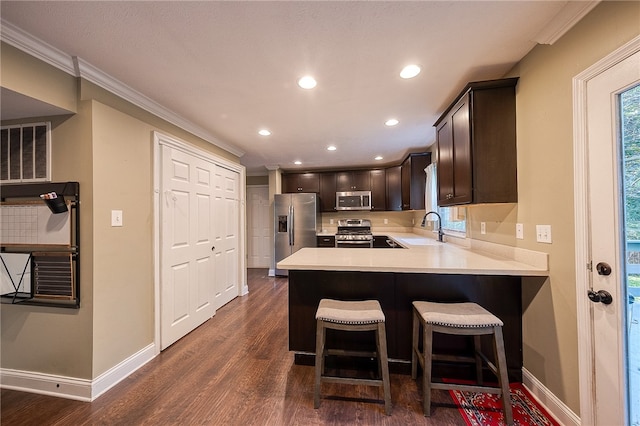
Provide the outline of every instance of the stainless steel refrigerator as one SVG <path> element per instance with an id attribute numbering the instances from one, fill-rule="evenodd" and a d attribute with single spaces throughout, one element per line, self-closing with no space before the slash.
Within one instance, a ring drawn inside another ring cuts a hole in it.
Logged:
<path id="1" fill-rule="evenodd" d="M 318 195 L 314 193 L 293 193 L 291 194 L 277 194 L 274 199 L 275 211 L 274 215 L 275 219 L 275 234 L 274 238 L 275 246 L 275 275 L 288 275 L 288 271 L 276 268 L 278 262 L 304 247 L 316 247 L 317 243 L 316 238 L 317 231 L 322 227 Z"/>

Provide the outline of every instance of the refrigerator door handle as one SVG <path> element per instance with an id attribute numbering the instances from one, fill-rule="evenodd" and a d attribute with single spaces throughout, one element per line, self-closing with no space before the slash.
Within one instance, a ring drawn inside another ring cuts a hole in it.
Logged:
<path id="1" fill-rule="evenodd" d="M 289 245 L 292 246 L 294 245 L 294 231 L 295 227 L 294 220 L 294 209 L 293 205 L 289 205 L 289 226 L 288 230 L 289 234 Z"/>

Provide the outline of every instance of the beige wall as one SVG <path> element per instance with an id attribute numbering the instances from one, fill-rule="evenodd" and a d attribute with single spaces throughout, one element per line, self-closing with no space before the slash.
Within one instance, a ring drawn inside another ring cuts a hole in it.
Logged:
<path id="1" fill-rule="evenodd" d="M 81 215 L 80 272 L 81 308 L 69 309 L 1 305 L 1 368 L 44 373 L 82 379 L 94 379 L 153 342 L 154 333 L 153 242 L 153 131 L 159 131 L 177 137 L 202 149 L 239 164 L 238 157 L 150 114 L 86 81 L 80 81 L 3 44 L 1 53 L 2 83 L 12 82 L 11 90 L 78 112 L 73 117 L 49 117 L 52 122 L 52 137 L 53 179 L 57 181 L 72 180 L 80 182 Z M 110 227 L 111 210 L 123 210 L 123 228 Z M 39 85 L 40 81 L 62 83 L 53 93 L 50 87 Z M 19 74 L 28 75 L 28 80 L 21 79 Z"/>
<path id="2" fill-rule="evenodd" d="M 92 200 L 92 144 L 85 141 L 91 141 L 91 104 L 78 105 L 77 114 L 70 117 L 50 117 L 52 124 L 52 180 L 57 181 L 79 181 L 81 204 L 80 211 L 80 283 L 81 305 L 80 309 L 47 308 L 31 306 L 15 306 L 3 304 L 0 309 L 1 331 L 1 368 L 35 372 L 85 379 L 92 379 L 93 333 L 93 265 Z M 11 50 L 11 56 L 5 57 L 6 48 L 2 44 L 3 84 L 6 78 L 12 79 L 11 74 L 4 74 L 7 69 L 17 73 L 21 69 L 10 66 L 10 62 L 17 57 Z M 39 67 L 39 72 L 47 79 L 47 67 Z M 49 99 L 50 103 L 60 105 L 55 99 Z M 69 97 L 65 92 L 62 97 Z"/>
<path id="3" fill-rule="evenodd" d="M 112 367 L 114 363 L 127 358 L 153 342 L 154 336 L 153 217 L 152 127 L 130 116 L 97 102 L 93 101 L 93 167 L 94 247 L 93 266 L 94 270 L 93 289 L 94 294 L 93 341 L 94 349 L 93 362 L 93 378 Z M 123 227 L 111 227 L 111 210 L 123 210 Z"/>
<path id="4" fill-rule="evenodd" d="M 39 100 L 71 112 L 76 112 L 76 79 L 72 76 L 41 61 L 3 42 L 0 47 L 2 59 L 0 67 L 1 86 L 22 94 Z"/>
<path id="5" fill-rule="evenodd" d="M 545 283 L 532 279 L 526 279 L 523 288 L 523 341 L 524 367 L 575 412 L 579 414 L 577 332 L 574 217 L 573 194 L 573 137 L 572 78 L 591 65 L 640 33 L 640 2 L 603 2 L 552 46 L 538 45 L 507 76 L 520 76 L 517 91 L 518 186 L 519 196 L 518 205 L 476 206 L 469 209 L 471 237 L 550 253 L 550 277 Z M 548 224 L 552 226 L 553 244 L 536 243 L 535 236 L 535 224 Z M 525 224 L 525 240 L 515 240 L 515 226 L 517 222 Z M 487 235 L 480 235 L 481 221 L 487 222 Z"/>

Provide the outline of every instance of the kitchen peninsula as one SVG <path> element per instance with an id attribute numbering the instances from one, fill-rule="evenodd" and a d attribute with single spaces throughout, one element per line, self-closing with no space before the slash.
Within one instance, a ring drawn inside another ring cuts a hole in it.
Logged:
<path id="1" fill-rule="evenodd" d="M 548 274 L 547 254 L 487 243 L 477 242 L 466 248 L 409 233 L 390 233 L 389 237 L 406 249 L 330 248 L 304 248 L 278 263 L 278 268 L 289 270 L 289 350 L 296 352 L 296 363 L 307 363 L 315 350 L 315 312 L 321 298 L 331 298 L 350 300 L 377 299 L 385 312 L 389 358 L 394 362 L 407 363 L 411 358 L 412 301 L 419 300 L 446 302 L 472 301 L 481 305 L 502 319 L 509 376 L 513 380 L 522 380 L 522 277 L 540 277 L 541 283 Z M 469 352 L 469 343 L 443 336 L 436 336 L 435 349 L 450 352 Z M 327 336 L 328 342 L 336 342 L 351 349 L 362 349 L 368 345 L 368 336 L 361 336 L 344 341 L 337 335 Z M 483 351 L 492 353 L 489 341 L 483 343 Z"/>

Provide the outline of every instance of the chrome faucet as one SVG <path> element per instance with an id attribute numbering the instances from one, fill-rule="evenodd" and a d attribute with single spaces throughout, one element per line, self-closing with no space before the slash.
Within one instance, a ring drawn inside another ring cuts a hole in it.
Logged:
<path id="1" fill-rule="evenodd" d="M 443 238 L 444 234 L 442 228 L 442 220 L 440 215 L 435 211 L 428 211 L 424 216 L 421 224 L 421 228 L 426 226 L 426 220 L 428 215 L 431 214 L 435 214 L 438 218 L 438 240 L 439 242 L 443 242 Z"/>

